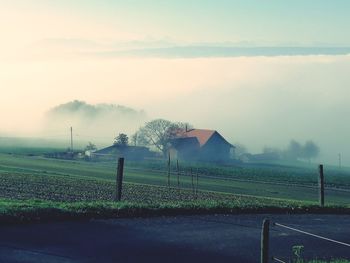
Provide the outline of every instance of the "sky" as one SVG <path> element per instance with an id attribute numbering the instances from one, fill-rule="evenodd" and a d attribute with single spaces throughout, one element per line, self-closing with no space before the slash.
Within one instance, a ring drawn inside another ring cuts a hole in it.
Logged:
<path id="1" fill-rule="evenodd" d="M 46 111 L 57 105 L 77 99 L 93 104 L 104 103 L 115 103 L 146 111 L 148 118 L 164 118 L 192 123 L 195 127 L 217 129 L 232 142 L 244 144 L 253 152 L 259 152 L 265 146 L 285 147 L 291 138 L 303 141 L 312 139 L 321 146 L 320 160 L 336 163 L 338 152 L 343 153 L 344 163 L 350 164 L 350 146 L 346 136 L 350 131 L 350 126 L 346 121 L 350 113 L 347 105 L 350 83 L 348 76 L 350 65 L 350 37 L 348 33 L 350 1 L 344 0 L 320 1 L 304 0 L 283 1 L 273 0 L 175 0 L 132 0 L 126 1 L 112 0 L 0 0 L 0 135 L 36 136 L 43 127 L 42 119 Z M 242 55 L 236 48 L 272 47 L 275 53 L 265 49 L 259 50 L 258 55 L 250 49 Z M 303 48 L 301 53 L 290 55 L 282 47 Z"/>

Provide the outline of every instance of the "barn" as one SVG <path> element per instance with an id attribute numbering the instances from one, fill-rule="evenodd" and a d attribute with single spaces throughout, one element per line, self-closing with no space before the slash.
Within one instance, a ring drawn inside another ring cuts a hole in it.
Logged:
<path id="1" fill-rule="evenodd" d="M 173 159 L 175 158 L 187 161 L 194 161 L 217 162 L 226 162 L 234 158 L 234 151 L 235 147 L 226 140 L 221 134 L 214 130 L 200 129 L 192 129 L 188 130 L 184 129 L 179 129 L 175 137 L 171 140 L 169 152 Z"/>

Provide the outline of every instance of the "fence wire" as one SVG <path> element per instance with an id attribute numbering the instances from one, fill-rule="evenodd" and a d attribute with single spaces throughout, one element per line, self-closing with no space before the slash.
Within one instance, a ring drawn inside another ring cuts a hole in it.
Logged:
<path id="1" fill-rule="evenodd" d="M 272 261 L 273 260 L 277 262 L 284 263 L 288 263 L 278 258 L 274 257 L 272 257 Z"/>
<path id="2" fill-rule="evenodd" d="M 350 244 L 322 236 L 305 231 L 295 228 L 278 223 L 274 222 L 273 225 L 273 226 L 277 226 L 283 228 L 300 233 L 306 235 L 310 236 L 327 241 L 331 242 L 336 244 L 345 246 L 350 247 Z M 288 263 L 281 259 L 274 256 L 273 255 L 272 260 L 281 263 Z"/>
<path id="3" fill-rule="evenodd" d="M 338 244 L 343 245 L 349 247 L 350 247 L 350 244 L 343 242 L 332 239 L 315 234 L 301 230 L 294 228 L 281 224 L 277 223 L 273 223 L 274 226 L 278 226 L 284 228 L 297 232 L 307 235 L 311 236 L 324 240 Z"/>

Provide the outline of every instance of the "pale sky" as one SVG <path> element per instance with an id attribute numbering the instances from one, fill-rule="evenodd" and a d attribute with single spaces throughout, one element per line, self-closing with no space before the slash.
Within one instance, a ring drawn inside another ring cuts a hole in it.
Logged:
<path id="1" fill-rule="evenodd" d="M 127 1 L 109 0 L 0 0 L 0 16 L 1 22 L 0 27 L 2 34 L 2 44 L 12 47 L 30 44 L 49 38 L 66 38 L 83 39 L 92 41 L 139 40 L 170 40 L 178 43 L 189 42 L 239 42 L 244 41 L 258 44 L 311 45 L 350 45 L 350 36 L 347 32 L 350 19 L 348 12 L 350 8 L 350 2 L 346 0 L 319 1 L 305 0 L 284 1 L 280 0 L 170 0 L 131 0 Z"/>
<path id="2" fill-rule="evenodd" d="M 34 135 L 40 128 L 42 116 L 47 110 L 56 105 L 77 99 L 92 103 L 114 103 L 145 110 L 150 118 L 160 117 L 193 123 L 196 127 L 216 129 L 232 142 L 245 144 L 250 150 L 258 152 L 265 146 L 285 146 L 290 139 L 306 140 L 313 139 L 325 150 L 321 157 L 330 162 L 336 162 L 337 152 L 344 152 L 344 162 L 350 164 L 350 146 L 346 135 L 350 133 L 350 126 L 346 121 L 350 113 L 348 109 L 350 57 L 343 51 L 337 55 L 325 52 L 290 56 L 286 55 L 233 56 L 228 53 L 216 58 L 217 50 L 205 49 L 205 53 L 195 53 L 202 47 L 337 47 L 350 47 L 350 37 L 348 33 L 350 0 L 295 0 L 291 1 L 265 0 L 185 0 L 132 0 L 128 1 L 78 0 L 0 0 L 0 134 Z M 150 52 L 146 57 L 133 54 L 134 49 Z M 175 48 L 171 50 L 153 50 L 153 48 Z M 163 55 L 173 51 L 172 58 Z M 128 56 L 118 54 L 128 50 Z M 186 48 L 178 51 L 179 46 Z"/>

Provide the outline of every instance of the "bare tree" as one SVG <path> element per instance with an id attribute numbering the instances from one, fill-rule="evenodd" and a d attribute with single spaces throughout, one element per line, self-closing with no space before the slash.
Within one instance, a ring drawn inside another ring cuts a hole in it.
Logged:
<path id="1" fill-rule="evenodd" d="M 235 143 L 234 146 L 235 146 L 234 151 L 235 158 L 239 159 L 244 155 L 248 153 L 248 151 L 245 145 L 239 143 Z"/>
<path id="2" fill-rule="evenodd" d="M 92 151 L 97 150 L 97 149 L 96 145 L 91 142 L 90 141 L 86 147 L 85 146 L 85 151 Z"/>
<path id="3" fill-rule="evenodd" d="M 131 141 L 133 145 L 133 146 L 137 146 L 138 142 L 138 133 L 137 132 L 132 135 L 131 136 Z"/>
<path id="4" fill-rule="evenodd" d="M 146 123 L 143 127 L 141 127 L 137 133 L 137 141 L 141 144 L 146 145 L 153 146 L 157 149 L 162 152 L 165 157 L 167 151 L 170 140 L 176 136 L 180 129 L 184 129 L 189 126 L 188 124 L 179 122 L 175 123 L 164 119 L 156 119 Z"/>

